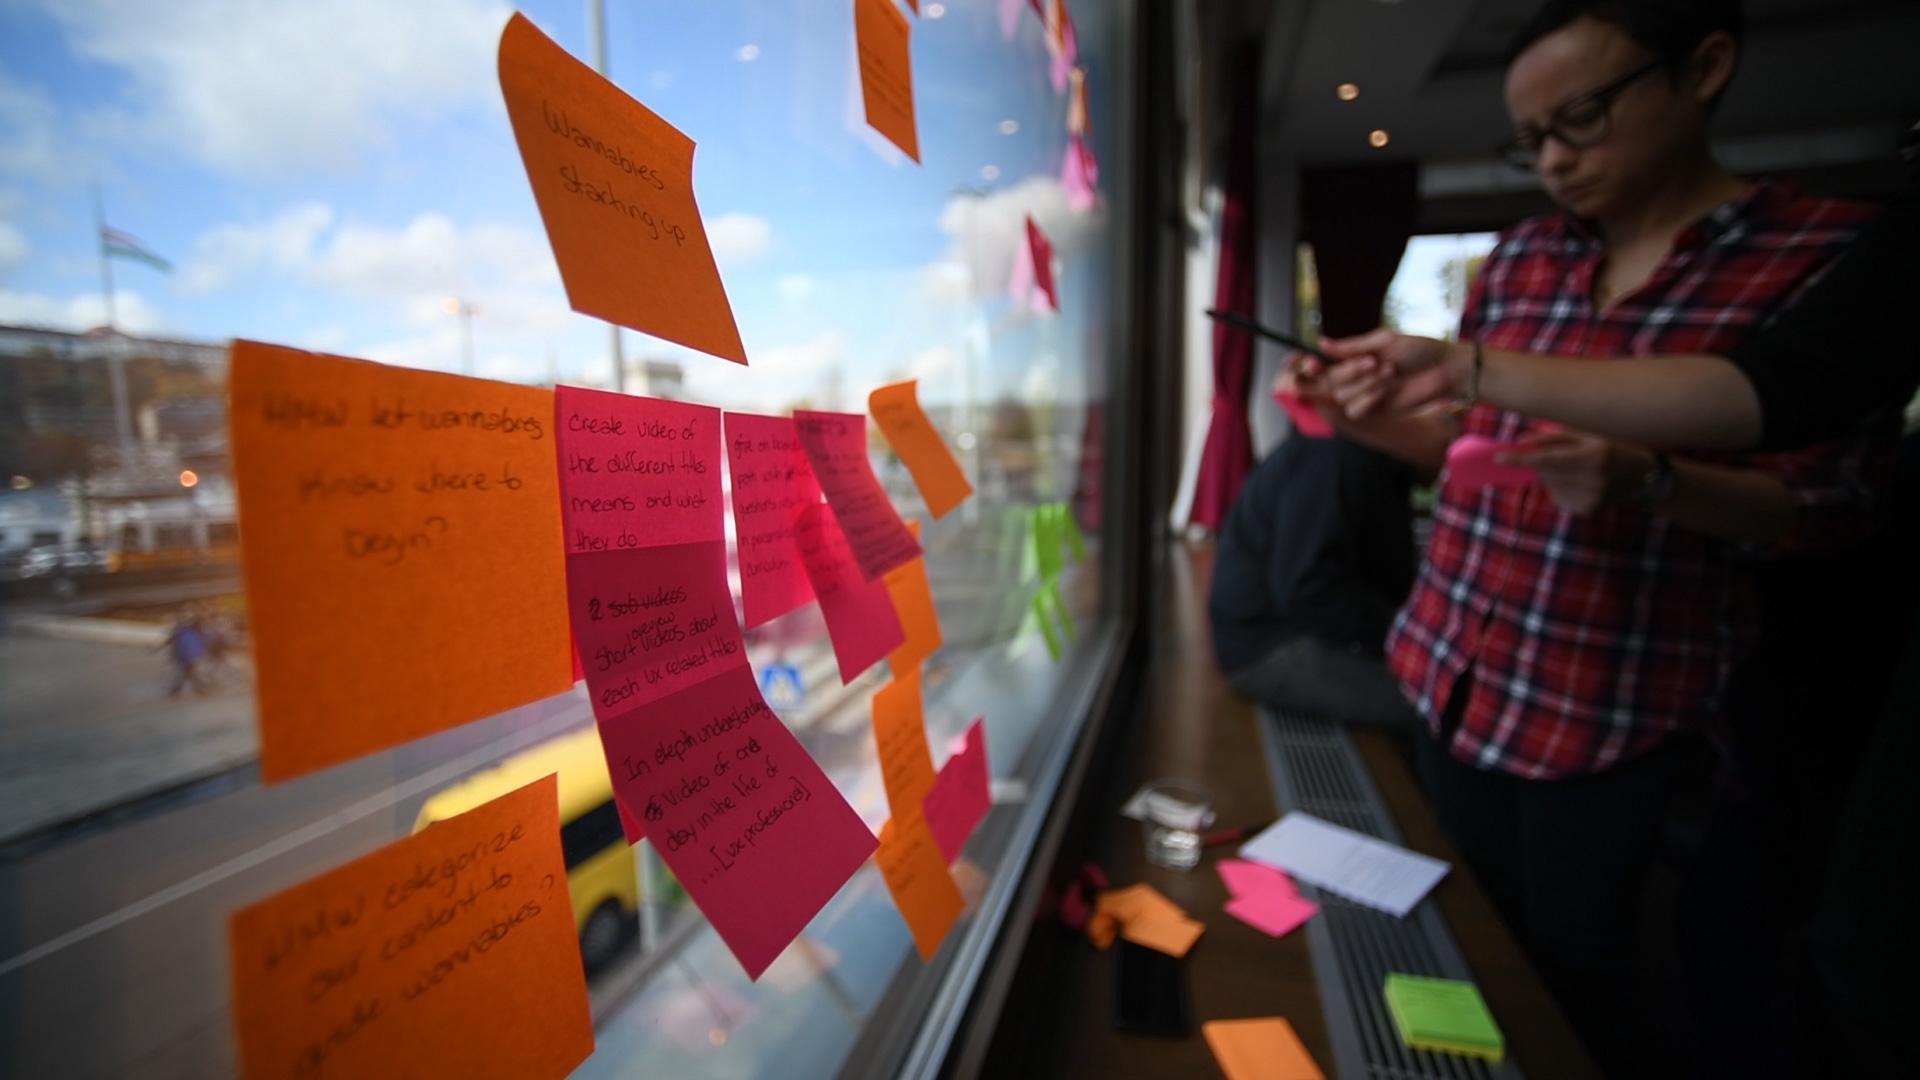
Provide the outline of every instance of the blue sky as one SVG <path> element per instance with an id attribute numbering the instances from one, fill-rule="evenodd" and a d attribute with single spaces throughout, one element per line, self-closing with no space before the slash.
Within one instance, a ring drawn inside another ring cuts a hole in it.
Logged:
<path id="1" fill-rule="evenodd" d="M 450 371 L 460 364 L 458 327 L 443 305 L 454 294 L 472 302 L 477 373 L 502 379 L 604 382 L 609 378 L 606 325 L 568 311 L 499 97 L 493 52 L 510 8 L 490 0 L 345 0 L 299 5 L 207 0 L 0 0 L 0 321 L 84 329 L 102 319 L 90 189 L 97 178 L 112 223 L 177 264 L 171 277 L 125 261 L 114 264 L 119 322 L 130 329 L 202 338 L 241 336 Z M 913 57 L 923 163 L 917 167 L 864 127 L 853 60 L 851 0 L 608 0 L 608 50 L 614 81 L 696 140 L 695 189 L 752 363 L 752 372 L 631 332 L 627 355 L 680 360 L 692 396 L 722 405 L 776 409 L 803 395 L 857 409 L 867 387 L 904 374 L 922 377 L 925 397 L 954 399 L 968 379 L 974 395 L 1080 398 L 1093 328 L 1104 323 L 1104 209 L 1071 213 L 1055 179 L 1065 144 L 1064 99 L 1051 89 L 1040 25 L 1025 9 L 1016 38 L 1003 41 L 992 2 L 933 3 L 914 24 Z M 1030 213 L 1052 234 L 1064 268 L 1063 314 L 1040 318 L 1008 310 L 1003 287 L 1023 215 Z M 1102 5 L 1075 5 L 1090 76 L 1096 149 L 1105 152 Z M 583 4 L 568 0 L 524 9 L 562 47 L 586 55 Z"/>

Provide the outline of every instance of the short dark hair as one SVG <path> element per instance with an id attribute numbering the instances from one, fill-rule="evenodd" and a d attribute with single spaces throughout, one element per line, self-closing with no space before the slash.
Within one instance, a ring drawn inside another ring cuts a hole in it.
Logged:
<path id="1" fill-rule="evenodd" d="M 1508 66 L 1540 39 L 1583 17 L 1615 25 L 1662 61 L 1670 72 L 1680 72 L 1702 41 L 1715 32 L 1726 32 L 1738 42 L 1745 31 L 1741 0 L 1547 0 L 1514 36 L 1507 52 Z"/>

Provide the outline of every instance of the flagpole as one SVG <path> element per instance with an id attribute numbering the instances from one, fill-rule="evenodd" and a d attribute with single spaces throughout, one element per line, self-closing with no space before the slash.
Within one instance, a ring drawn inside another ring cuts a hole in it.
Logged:
<path id="1" fill-rule="evenodd" d="M 131 465 L 134 449 L 134 435 L 120 339 L 116 331 L 112 280 L 104 233 L 104 211 L 98 181 L 93 184 L 94 206 L 96 217 L 96 242 L 100 260 L 107 335 L 103 343 L 107 351 L 110 388 L 113 400 L 116 431 L 121 452 L 121 466 Z"/>

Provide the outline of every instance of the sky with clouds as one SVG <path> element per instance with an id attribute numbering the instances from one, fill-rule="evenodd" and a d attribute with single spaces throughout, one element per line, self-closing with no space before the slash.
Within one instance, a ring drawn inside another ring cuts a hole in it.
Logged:
<path id="1" fill-rule="evenodd" d="M 461 331 L 446 302 L 455 295 L 470 304 L 477 374 L 521 381 L 610 382 L 607 325 L 569 311 L 499 96 L 494 51 L 511 7 L 489 0 L 332 0 L 312 5 L 234 0 L 0 0 L 0 322 L 85 329 L 103 321 L 92 190 L 97 183 L 109 222 L 176 264 L 170 276 L 124 260 L 114 263 L 116 320 L 127 330 L 215 340 L 238 336 L 447 371 L 461 366 Z M 1056 176 L 1065 150 L 1064 99 L 1050 86 L 1040 23 L 1025 16 L 1013 41 L 1002 40 L 994 4 L 955 3 L 914 23 L 913 61 L 924 164 L 916 166 L 863 125 L 848 2 L 610 0 L 607 48 L 614 81 L 696 141 L 694 188 L 751 361 L 751 371 L 633 332 L 624 335 L 627 356 L 681 362 L 690 396 L 730 407 L 780 409 L 800 398 L 857 409 L 870 385 L 913 374 L 930 400 L 1042 394 L 1083 401 L 1106 310 L 1106 210 L 1071 211 Z M 1007 304 L 1004 286 L 1027 213 L 1051 235 L 1063 268 L 1062 314 L 1038 317 Z M 1078 28 L 1089 75 L 1096 152 L 1111 150 L 1100 115 L 1113 90 L 1102 65 L 1105 13 L 1087 3 Z M 583 4 L 530 2 L 525 13 L 574 55 L 587 55 Z"/>

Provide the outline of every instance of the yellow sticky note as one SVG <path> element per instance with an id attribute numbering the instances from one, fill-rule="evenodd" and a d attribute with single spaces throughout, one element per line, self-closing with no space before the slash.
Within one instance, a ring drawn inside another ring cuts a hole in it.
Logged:
<path id="1" fill-rule="evenodd" d="M 462 1076 L 564 1077 L 592 1052 L 594 1041 L 590 1009 L 561 850 L 555 776 L 550 776 L 238 911 L 229 920 L 232 1008 L 242 1070 L 247 1077 Z"/>
<path id="2" fill-rule="evenodd" d="M 917 401 L 917 382 L 908 381 L 882 387 L 873 391 L 869 398 L 869 410 L 875 421 L 913 477 L 933 517 L 938 519 L 967 498 L 973 490 L 962 469 Z"/>
<path id="3" fill-rule="evenodd" d="M 924 818 L 917 814 L 888 821 L 881 829 L 876 859 L 893 900 L 907 923 L 922 961 L 930 961 L 964 909 L 964 900 Z"/>
<path id="4" fill-rule="evenodd" d="M 1277 1017 L 1210 1021 L 1202 1025 L 1203 1033 L 1227 1080 L 1324 1080 L 1323 1074 L 1287 1020 Z"/>
<path id="5" fill-rule="evenodd" d="M 854 0 L 855 32 L 866 122 L 916 162 L 920 161 L 914 105 L 910 50 L 910 25 L 906 16 L 898 10 L 893 0 Z"/>
<path id="6" fill-rule="evenodd" d="M 510 18 L 499 45 L 498 72 L 507 111 L 570 303 L 573 309 L 745 365 L 747 358 L 691 188 L 695 142 L 547 38 L 523 15 Z"/>
<path id="7" fill-rule="evenodd" d="M 277 782 L 568 690 L 572 682 L 550 390 L 399 368 L 239 340 L 230 353 L 229 418 L 258 699 L 263 779 Z"/>
<path id="8" fill-rule="evenodd" d="M 917 670 L 895 677 L 893 681 L 876 692 L 872 700 L 872 722 L 883 780 L 892 813 L 897 818 L 922 816 L 922 801 L 935 782 L 935 775 L 925 731 L 920 679 Z"/>

